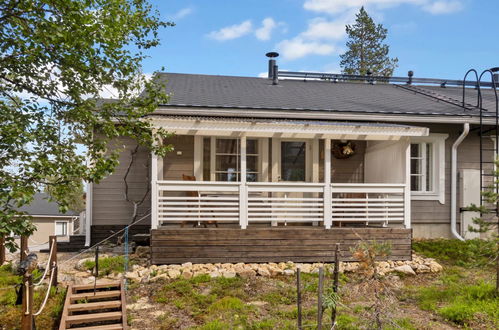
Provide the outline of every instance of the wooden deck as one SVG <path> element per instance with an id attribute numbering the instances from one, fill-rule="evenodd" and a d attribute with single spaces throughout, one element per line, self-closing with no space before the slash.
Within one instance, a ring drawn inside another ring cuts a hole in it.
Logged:
<path id="1" fill-rule="evenodd" d="M 321 227 L 287 227 L 248 228 L 243 230 L 236 228 L 194 228 L 152 229 L 151 234 L 151 257 L 153 264 L 175 264 L 187 262 L 200 263 L 236 263 L 240 262 L 251 263 L 292 261 L 297 262 L 333 262 L 335 244 L 341 242 L 342 260 L 352 260 L 350 249 L 361 240 L 389 241 L 392 245 L 392 254 L 387 259 L 394 260 L 411 260 L 411 246 L 412 230 L 395 228 L 341 228 L 325 229 Z"/>

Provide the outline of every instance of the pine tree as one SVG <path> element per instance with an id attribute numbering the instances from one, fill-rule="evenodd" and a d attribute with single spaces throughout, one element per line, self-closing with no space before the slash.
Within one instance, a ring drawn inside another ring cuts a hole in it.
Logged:
<path id="1" fill-rule="evenodd" d="M 387 30 L 380 24 L 377 25 L 362 6 L 356 17 L 355 25 L 346 25 L 346 32 L 349 38 L 347 44 L 348 50 L 342 55 L 340 55 L 341 59 L 340 65 L 344 74 L 348 74 L 365 75 L 369 72 L 376 76 L 383 76 L 387 77 L 392 76 L 394 69 L 397 67 L 398 59 L 388 57 L 389 46 L 383 43 L 387 36 Z"/>

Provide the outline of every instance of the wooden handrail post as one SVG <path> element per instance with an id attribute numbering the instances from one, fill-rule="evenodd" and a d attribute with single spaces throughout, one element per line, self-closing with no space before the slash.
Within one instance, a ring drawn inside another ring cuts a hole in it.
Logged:
<path id="1" fill-rule="evenodd" d="M 301 269 L 297 267 L 296 275 L 297 295 L 297 316 L 298 330 L 302 330 L 302 315 L 301 288 Z"/>
<path id="2" fill-rule="evenodd" d="M 6 258 L 5 249 L 5 238 L 4 236 L 0 236 L 0 266 L 4 264 Z"/>
<path id="3" fill-rule="evenodd" d="M 337 294 L 338 293 L 339 283 L 339 274 L 340 252 L 340 243 L 336 243 L 335 254 L 335 258 L 333 284 L 333 292 Z M 336 321 L 337 313 L 337 302 L 333 307 L 331 311 L 331 328 L 333 329 L 335 325 Z"/>
<path id="4" fill-rule="evenodd" d="M 20 260 L 21 262 L 26 259 L 28 251 L 28 236 L 22 235 L 20 239 Z"/>
<path id="5" fill-rule="evenodd" d="M 34 320 L 33 315 L 33 291 L 32 274 L 28 271 L 23 277 L 23 285 L 21 289 L 23 290 L 22 318 L 21 323 L 21 330 L 33 330 L 33 324 Z"/>
<path id="6" fill-rule="evenodd" d="M 318 294 L 317 318 L 317 329 L 320 330 L 322 329 L 323 306 L 323 289 L 324 271 L 323 267 L 320 267 L 319 270 Z"/>
<path id="7" fill-rule="evenodd" d="M 49 236 L 49 251 L 53 251 L 51 255 L 50 256 L 49 266 L 51 270 L 52 284 L 53 287 L 56 287 L 58 282 L 58 272 L 57 251 L 57 237 L 58 236 L 54 235 L 53 236 Z M 52 273 L 53 271 L 53 275 L 52 277 Z"/>

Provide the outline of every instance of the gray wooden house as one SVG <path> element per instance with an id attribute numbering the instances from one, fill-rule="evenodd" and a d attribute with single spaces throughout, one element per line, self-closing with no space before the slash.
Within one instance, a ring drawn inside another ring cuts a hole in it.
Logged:
<path id="1" fill-rule="evenodd" d="M 463 88 L 448 86 L 439 80 L 417 85 L 411 76 L 405 82 L 393 83 L 366 77 L 360 80 L 338 75 L 278 72 L 270 60 L 269 78 L 163 73 L 158 76 L 172 95 L 170 101 L 148 116 L 155 124 L 176 134 L 163 143 L 174 145 L 174 150 L 163 159 L 142 149 L 136 154 L 128 177 L 131 195 L 138 197 L 151 190 L 138 211 L 139 223 L 130 228 L 132 233 L 152 231 L 151 242 L 153 263 L 204 262 L 326 261 L 332 260 L 334 242 L 342 242 L 345 251 L 360 239 L 390 240 L 393 245 L 393 259 L 411 258 L 410 238 L 473 237 L 466 229 L 473 215 L 460 209 L 472 202 L 479 203 L 482 174 L 493 169 L 494 137 L 477 134 L 496 126 L 495 97 L 492 88 L 481 87 L 482 108 L 490 110 L 480 112 L 476 107 L 478 91 L 472 86 L 464 89 L 466 98 L 462 99 Z M 99 183 L 88 187 L 86 234 L 87 244 L 94 243 L 130 223 L 133 206 L 124 199 L 124 174 L 130 164 L 134 141 L 123 139 L 115 143 L 124 147 L 116 173 Z"/>

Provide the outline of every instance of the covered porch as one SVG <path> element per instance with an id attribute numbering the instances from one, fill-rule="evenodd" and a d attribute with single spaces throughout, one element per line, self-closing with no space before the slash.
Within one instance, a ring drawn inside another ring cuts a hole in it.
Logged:
<path id="1" fill-rule="evenodd" d="M 165 237 L 166 232 L 173 230 L 177 234 L 198 230 L 198 233 L 220 230 L 242 230 L 281 227 L 327 231 L 322 234 L 342 228 L 355 228 L 357 233 L 361 230 L 385 230 L 389 237 L 389 229 L 406 229 L 410 237 L 410 137 L 428 135 L 428 128 L 414 126 L 372 123 L 280 120 L 260 120 L 197 117 L 158 117 L 154 119 L 156 125 L 176 134 L 173 138 L 163 143 L 173 143 L 175 150 L 163 158 L 152 155 L 152 246 L 154 252 L 155 237 Z M 298 231 L 282 232 L 285 238 L 298 238 Z M 262 231 L 257 231 L 262 238 L 266 237 Z M 216 240 L 217 234 L 209 234 Z"/>

